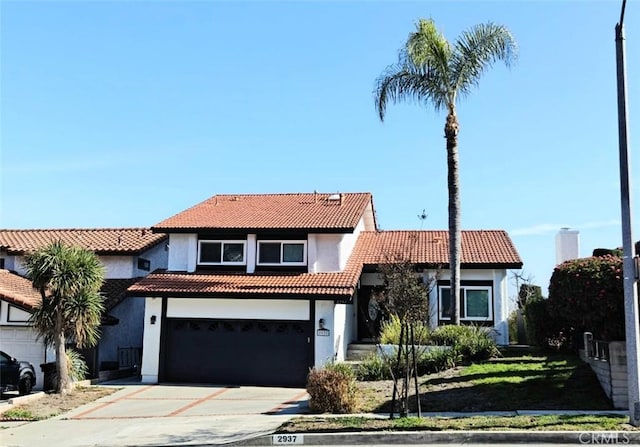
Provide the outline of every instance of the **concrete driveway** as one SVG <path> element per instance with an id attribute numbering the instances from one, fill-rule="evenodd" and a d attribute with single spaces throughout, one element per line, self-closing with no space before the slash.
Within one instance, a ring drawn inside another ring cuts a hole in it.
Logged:
<path id="1" fill-rule="evenodd" d="M 121 446 L 219 444 L 237 441 L 270 432 L 294 415 L 307 412 L 307 390 L 292 388 L 203 386 L 183 385 L 138 385 L 112 385 L 123 388 L 113 394 L 49 420 L 28 423 L 0 430 L 0 446 Z"/>

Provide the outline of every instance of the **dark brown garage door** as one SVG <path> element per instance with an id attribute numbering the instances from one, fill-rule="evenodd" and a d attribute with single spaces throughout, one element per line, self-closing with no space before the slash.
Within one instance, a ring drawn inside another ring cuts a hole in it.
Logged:
<path id="1" fill-rule="evenodd" d="M 310 340 L 312 334 L 310 321 L 213 320 L 205 319 L 167 319 L 166 344 L 162 380 L 173 382 L 188 382 L 244 385 L 305 386 L 308 371 L 313 362 Z"/>

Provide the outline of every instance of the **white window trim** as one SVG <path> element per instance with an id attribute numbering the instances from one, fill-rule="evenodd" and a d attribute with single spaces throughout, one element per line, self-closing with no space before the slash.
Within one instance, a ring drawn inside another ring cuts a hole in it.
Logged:
<path id="1" fill-rule="evenodd" d="M 246 240 L 198 240 L 198 247 L 197 260 L 198 265 L 246 265 L 246 259 L 247 245 Z M 201 248 L 203 243 L 221 243 L 221 262 L 201 262 Z M 224 244 L 242 244 L 243 248 L 243 262 L 226 262 L 222 260 L 222 258 L 224 251 Z"/>
<path id="2" fill-rule="evenodd" d="M 460 319 L 463 321 L 493 321 L 493 290 L 492 286 L 461 285 L 461 290 L 464 289 L 464 294 L 463 303 L 465 311 L 465 317 Z M 467 290 L 486 290 L 488 293 L 488 317 L 468 317 L 467 306 L 467 296 L 466 294 Z M 442 314 L 443 309 L 442 298 L 442 290 L 445 289 L 450 290 L 451 286 L 438 286 L 439 291 L 438 295 L 439 307 L 438 315 L 440 320 L 445 321 L 450 321 L 452 317 L 444 317 Z"/>
<path id="3" fill-rule="evenodd" d="M 307 266 L 307 240 L 259 240 L 257 243 L 257 250 L 256 265 L 261 266 Z M 262 243 L 280 243 L 280 263 L 260 263 L 260 252 Z M 303 262 L 287 262 L 283 261 L 283 248 L 284 244 L 292 244 L 303 245 Z"/>

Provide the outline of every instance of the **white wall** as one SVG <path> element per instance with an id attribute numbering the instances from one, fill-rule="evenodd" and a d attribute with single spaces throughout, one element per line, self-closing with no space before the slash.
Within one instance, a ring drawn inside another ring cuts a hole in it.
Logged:
<path id="1" fill-rule="evenodd" d="M 338 248 L 339 252 L 339 270 L 342 271 L 346 266 L 348 260 L 354 248 L 357 241 L 359 235 L 365 228 L 365 222 L 364 217 L 362 217 L 355 228 L 353 233 L 349 233 L 343 234 Z"/>
<path id="2" fill-rule="evenodd" d="M 132 261 L 133 263 L 133 277 L 138 277 L 145 276 L 157 269 L 162 268 L 167 268 L 168 264 L 168 252 L 167 241 L 164 241 L 137 256 L 133 257 Z M 150 267 L 149 271 L 138 269 L 138 258 L 142 258 L 150 261 Z"/>
<path id="3" fill-rule="evenodd" d="M 132 278 L 140 275 L 134 275 L 134 256 L 128 255 L 101 255 L 99 257 L 101 262 L 105 269 L 105 279 L 113 279 Z M 16 256 L 13 262 L 15 271 L 21 276 L 26 276 L 27 272 L 24 266 L 24 256 Z M 143 273 L 147 274 L 148 272 Z"/>
<path id="4" fill-rule="evenodd" d="M 335 330 L 333 331 L 334 347 L 334 354 L 337 361 L 344 361 L 346 357 L 349 343 L 355 340 L 354 333 L 355 321 L 354 308 L 355 308 L 353 304 L 335 304 L 334 309 L 334 326 Z"/>
<path id="5" fill-rule="evenodd" d="M 502 345 L 509 345 L 509 339 L 508 324 L 509 308 L 508 285 L 508 279 L 506 270 L 494 270 L 493 284 L 494 286 L 494 327 L 496 331 L 494 338 L 497 344 Z"/>
<path id="6" fill-rule="evenodd" d="M 143 356 L 141 370 L 142 383 L 158 383 L 160 344 L 160 338 L 162 319 L 162 298 L 146 298 L 145 300 Z M 155 315 L 155 324 L 151 324 L 151 317 Z"/>
<path id="7" fill-rule="evenodd" d="M 197 258 L 197 234 L 169 234 L 169 241 L 168 270 L 173 271 L 184 271 L 191 272 L 195 271 Z"/>
<path id="8" fill-rule="evenodd" d="M 169 298 L 167 305 L 167 318 L 204 318 L 237 319 L 276 320 L 309 320 L 309 301 L 303 300 L 266 300 L 244 299 L 182 298 Z"/>
<path id="9" fill-rule="evenodd" d="M 331 361 L 335 360 L 334 339 L 335 328 L 334 313 L 334 302 L 329 300 L 318 300 L 316 303 L 315 312 L 316 312 L 314 325 L 315 345 L 315 354 L 314 352 L 315 362 L 313 366 L 320 367 Z M 330 336 L 317 336 L 317 330 L 320 329 L 318 324 L 321 317 L 324 321 L 324 327 L 330 330 Z"/>
<path id="10" fill-rule="evenodd" d="M 111 256 L 100 256 L 100 260 L 105 268 L 105 279 L 117 279 L 130 278 L 134 277 L 133 270 L 133 256 L 109 255 Z"/>
<path id="11" fill-rule="evenodd" d="M 308 258 L 310 268 L 315 272 L 335 272 L 340 271 L 340 258 L 339 247 L 343 234 L 315 234 L 308 236 L 315 238 L 315 258 Z"/>

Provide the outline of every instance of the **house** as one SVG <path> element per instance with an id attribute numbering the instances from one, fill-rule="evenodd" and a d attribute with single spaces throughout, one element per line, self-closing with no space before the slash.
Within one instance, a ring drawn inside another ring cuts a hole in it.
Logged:
<path id="1" fill-rule="evenodd" d="M 29 280 L 25 278 L 24 258 L 26 254 L 57 240 L 73 245 L 78 245 L 95 252 L 105 268 L 105 281 L 101 291 L 105 299 L 106 313 L 102 316 L 101 337 L 97 348 L 83 352 L 93 376 L 102 366 L 115 367 L 123 363 L 139 363 L 142 340 L 144 305 L 140 300 L 126 299 L 126 290 L 139 278 L 156 269 L 167 267 L 166 235 L 153 233 L 147 228 L 116 228 L 112 229 L 48 229 L 26 230 L 0 230 L 0 276 L 0 297 L 2 307 L 0 311 L 0 349 L 19 359 L 31 361 L 38 368 L 39 364 L 55 360 L 54 351 L 47 351 L 28 323 L 30 313 L 40 302 L 41 298 L 38 292 L 33 289 Z M 42 378 L 38 377 L 38 385 L 42 385 Z"/>
<path id="2" fill-rule="evenodd" d="M 380 313 L 371 297 L 375 287 L 383 284 L 378 265 L 399 256 L 415 264 L 424 278 L 439 272 L 438 284 L 430 292 L 431 326 L 449 322 L 448 232 L 444 231 L 378 231 L 371 193 L 308 194 L 216 195 L 153 226 L 151 231 L 169 236 L 168 269 L 153 272 L 130 287 L 127 294 L 145 300 L 144 343 L 141 375 L 143 382 L 200 382 L 234 384 L 303 386 L 310 367 L 345 358 L 349 344 L 361 340 L 371 340 L 380 321 Z M 507 269 L 522 267 L 522 261 L 505 231 L 463 231 L 461 308 L 463 321 L 494 326 L 497 342 L 507 344 Z"/>

